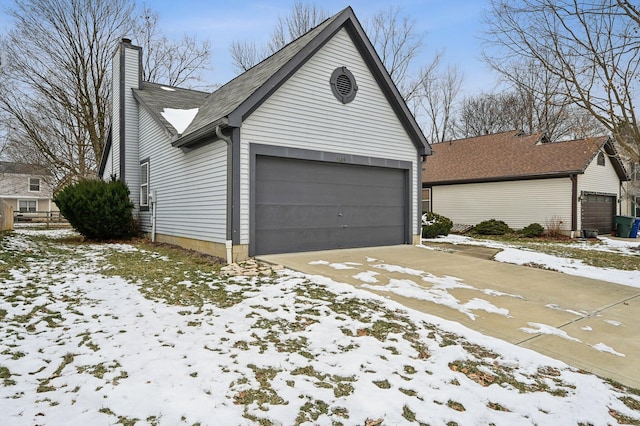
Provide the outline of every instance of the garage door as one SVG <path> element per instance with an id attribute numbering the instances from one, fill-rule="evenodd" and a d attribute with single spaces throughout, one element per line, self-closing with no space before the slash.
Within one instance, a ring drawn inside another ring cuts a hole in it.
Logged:
<path id="1" fill-rule="evenodd" d="M 609 234 L 614 227 L 614 218 L 616 211 L 616 196 L 593 194 L 582 194 L 582 212 L 581 216 L 582 220 L 582 229 L 597 230 L 599 234 Z"/>
<path id="2" fill-rule="evenodd" d="M 408 241 L 408 204 L 407 171 L 400 169 L 354 165 L 265 156 L 257 156 L 255 171 L 254 213 L 253 254 L 279 253 L 342 248 L 402 244 Z"/>

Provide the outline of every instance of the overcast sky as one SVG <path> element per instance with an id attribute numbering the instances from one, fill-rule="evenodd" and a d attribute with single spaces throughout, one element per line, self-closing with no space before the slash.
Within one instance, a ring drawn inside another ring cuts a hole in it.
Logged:
<path id="1" fill-rule="evenodd" d="M 416 63 L 428 63 L 439 49 L 444 51 L 443 63 L 458 66 L 464 73 L 463 94 L 472 94 L 483 90 L 490 91 L 494 88 L 495 77 L 480 60 L 482 16 L 487 0 L 403 0 L 395 2 L 376 0 L 324 0 L 314 2 L 332 14 L 336 13 L 348 6 L 352 7 L 363 25 L 379 10 L 388 8 L 391 3 L 399 5 L 403 14 L 407 14 L 415 20 L 416 30 L 425 34 L 423 50 Z M 224 83 L 234 77 L 229 50 L 230 43 L 235 40 L 254 41 L 258 44 L 267 41 L 278 18 L 291 10 L 294 0 L 267 1 L 263 0 L 147 0 L 146 4 L 158 13 L 163 32 L 171 38 L 178 38 L 185 33 L 210 40 L 213 48 L 212 70 L 206 77 L 209 83 Z M 11 4 L 13 0 L 0 0 L 0 35 L 5 32 L 9 23 L 3 7 Z"/>

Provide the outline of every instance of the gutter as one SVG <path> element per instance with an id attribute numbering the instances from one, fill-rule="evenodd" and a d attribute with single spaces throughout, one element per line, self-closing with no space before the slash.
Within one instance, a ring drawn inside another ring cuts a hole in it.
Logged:
<path id="1" fill-rule="evenodd" d="M 188 148 L 209 137 L 213 134 L 216 134 L 221 139 L 226 141 L 227 136 L 220 137 L 218 134 L 218 128 L 223 127 L 228 127 L 229 122 L 227 117 L 223 117 L 198 129 L 186 135 L 177 137 L 171 144 L 174 147 L 183 149 Z M 228 143 L 230 145 L 230 138 Z"/>
<path id="2" fill-rule="evenodd" d="M 503 182 L 540 179 L 563 178 L 569 177 L 573 175 L 583 174 L 585 170 L 576 170 L 572 171 L 567 171 L 559 173 L 554 172 L 550 173 L 546 173 L 525 175 L 503 176 L 484 178 L 473 178 L 456 180 L 440 181 L 435 181 L 423 180 L 423 186 L 439 186 L 452 185 L 476 183 Z"/>
<path id="3" fill-rule="evenodd" d="M 227 259 L 227 263 L 229 264 L 233 263 L 233 160 L 232 149 L 233 143 L 231 138 L 223 134 L 222 129 L 222 124 L 215 125 L 215 135 L 221 140 L 225 141 L 227 145 L 227 172 L 226 205 L 226 239 L 225 243 Z"/>

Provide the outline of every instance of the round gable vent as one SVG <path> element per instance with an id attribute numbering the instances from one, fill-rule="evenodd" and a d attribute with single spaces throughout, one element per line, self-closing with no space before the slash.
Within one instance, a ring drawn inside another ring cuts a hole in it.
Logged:
<path id="1" fill-rule="evenodd" d="M 345 67 L 338 67 L 333 72 L 330 81 L 331 86 L 334 96 L 340 101 L 345 104 L 351 102 L 355 97 L 358 89 L 353 74 Z"/>

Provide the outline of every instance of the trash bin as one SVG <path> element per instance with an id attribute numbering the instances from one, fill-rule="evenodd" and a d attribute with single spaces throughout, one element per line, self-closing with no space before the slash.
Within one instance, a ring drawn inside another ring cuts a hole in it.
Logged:
<path id="1" fill-rule="evenodd" d="M 616 230 L 616 237 L 629 238 L 631 232 L 631 228 L 633 227 L 635 221 L 635 217 L 625 216 L 615 216 Z"/>
<path id="2" fill-rule="evenodd" d="M 631 229 L 629 237 L 632 238 L 637 238 L 638 231 L 640 226 L 640 218 L 635 218 L 634 224 L 633 225 Z"/>

